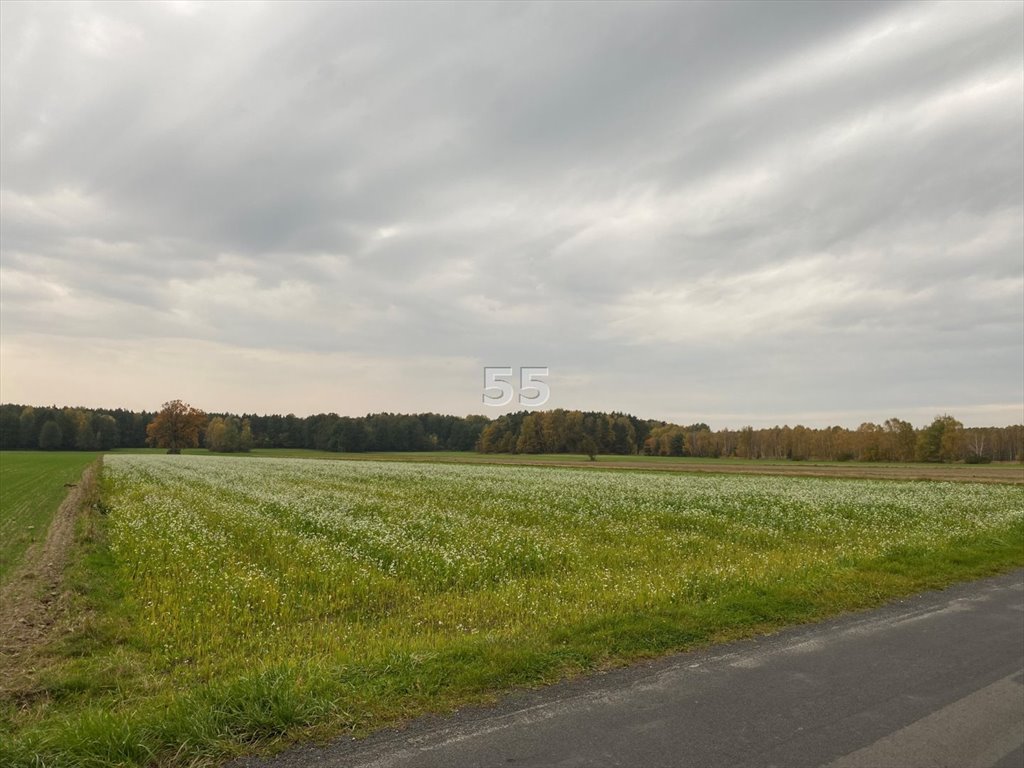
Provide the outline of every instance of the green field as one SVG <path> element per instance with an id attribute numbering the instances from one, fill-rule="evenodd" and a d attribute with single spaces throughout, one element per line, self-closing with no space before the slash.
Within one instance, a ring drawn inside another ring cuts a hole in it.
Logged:
<path id="1" fill-rule="evenodd" d="M 317 461 L 122 454 L 105 458 L 102 510 L 92 520 L 93 541 L 73 576 L 89 619 L 67 639 L 38 674 L 28 707 L 6 702 L 0 722 L 0 763 L 15 765 L 201 764 L 295 739 L 369 731 L 423 711 L 443 711 L 512 686 L 538 683 L 612 663 L 763 631 L 878 603 L 887 598 L 1024 564 L 1024 490 L 1017 486 L 645 472 L 592 472 L 574 468 L 368 461 Z"/>
<path id="2" fill-rule="evenodd" d="M 43 540 L 53 516 L 68 491 L 64 484 L 76 482 L 85 468 L 97 458 L 98 454 L 76 452 L 2 451 L 0 455 L 0 583 L 2 583 L 21 559 L 26 549 L 33 543 Z"/>

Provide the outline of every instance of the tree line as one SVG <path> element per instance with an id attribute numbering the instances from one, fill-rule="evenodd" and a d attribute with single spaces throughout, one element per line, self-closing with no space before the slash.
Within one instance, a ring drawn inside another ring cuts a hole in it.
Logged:
<path id="1" fill-rule="evenodd" d="M 219 452 L 247 451 L 253 448 L 284 448 L 350 452 L 385 451 L 475 450 L 481 431 L 491 420 L 484 416 L 461 417 L 430 413 L 410 414 L 378 413 L 360 417 L 339 416 L 333 413 L 308 416 L 215 413 L 205 414 L 192 409 L 165 413 L 175 402 L 165 404 L 160 412 L 59 407 L 38 407 L 14 404 L 0 404 L 0 450 L 109 450 L 115 448 L 140 448 L 158 444 L 177 450 L 197 444 Z M 152 429 L 160 413 L 173 422 L 179 419 L 184 422 L 180 428 L 172 422 L 165 431 Z"/>
<path id="2" fill-rule="evenodd" d="M 332 413 L 307 416 L 203 413 L 173 400 L 159 412 L 0 404 L 0 450 L 105 450 L 160 445 L 176 450 L 198 444 L 219 452 L 247 451 L 253 448 L 314 449 L 339 452 L 452 450 L 491 453 L 560 453 L 751 458 L 832 461 L 951 462 L 1024 461 L 1024 425 L 967 429 L 953 416 L 941 415 L 921 429 L 895 417 L 880 424 L 862 423 L 856 430 L 838 426 L 818 428 L 784 426 L 713 430 L 705 423 L 682 425 L 643 419 L 624 413 L 589 412 L 561 409 L 512 413 L 498 417 L 379 413 L 357 418 Z M 167 409 L 176 403 L 189 410 L 171 415 Z M 173 427 L 176 418 L 184 419 L 184 433 Z"/>
<path id="3" fill-rule="evenodd" d="M 1024 424 L 1005 427 L 965 428 L 961 422 L 949 415 L 937 416 L 928 426 L 918 429 L 908 422 L 893 417 L 881 424 L 863 423 L 856 430 L 842 427 L 811 428 L 803 426 L 712 430 L 707 424 L 676 425 L 662 421 L 642 420 L 627 414 L 557 410 L 538 412 L 522 412 L 504 415 L 489 423 L 482 432 L 477 449 L 487 453 L 568 453 L 670 456 L 833 461 L 952 462 L 1024 461 Z"/>
<path id="4" fill-rule="evenodd" d="M 146 430 L 156 413 L 146 412 L 133 412 L 125 409 L 103 410 L 62 407 L 39 407 L 5 404 L 0 406 L 0 449 L 83 450 L 87 451 L 108 450 L 118 447 L 141 447 L 146 445 Z"/>

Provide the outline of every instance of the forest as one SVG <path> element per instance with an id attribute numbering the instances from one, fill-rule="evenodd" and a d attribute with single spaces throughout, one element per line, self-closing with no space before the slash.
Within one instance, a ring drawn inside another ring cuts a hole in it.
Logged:
<path id="1" fill-rule="evenodd" d="M 344 417 L 333 413 L 308 416 L 210 413 L 203 434 L 203 445 L 214 450 L 246 450 L 250 448 L 283 448 L 351 452 L 382 451 L 474 450 L 481 432 L 490 420 L 483 416 L 457 417 L 430 413 L 410 415 L 381 413 L 358 417 Z M 39 407 L 5 404 L 0 406 L 0 450 L 103 450 L 147 447 L 147 429 L 157 416 L 157 412 L 59 407 Z"/>
<path id="2" fill-rule="evenodd" d="M 488 424 L 481 434 L 476 450 L 489 453 L 540 453 L 635 454 L 684 457 L 813 460 L 819 461 L 956 462 L 1021 461 L 1024 457 L 1024 426 L 965 428 L 961 422 L 949 415 L 937 416 L 930 425 L 916 430 L 909 422 L 892 417 L 882 424 L 864 423 L 854 430 L 839 426 L 812 428 L 803 426 L 712 430 L 705 422 L 684 426 L 659 421 L 641 420 L 626 414 L 557 410 L 504 415 Z"/>
<path id="3" fill-rule="evenodd" d="M 227 452 L 264 448 L 314 449 L 337 452 L 423 451 L 437 450 L 515 453 L 640 454 L 658 456 L 807 460 L 820 461 L 953 462 L 1024 461 L 1024 425 L 997 427 L 966 427 L 951 415 L 940 415 L 923 428 L 894 417 L 879 424 L 865 423 L 854 429 L 839 426 L 812 428 L 799 425 L 715 430 L 705 423 L 686 425 L 643 419 L 627 414 L 557 409 L 506 414 L 494 419 L 478 415 L 463 417 L 430 413 L 416 414 L 377 413 L 355 418 L 332 413 L 307 416 L 206 413 L 200 443 L 211 450 Z M 103 450 L 147 447 L 147 430 L 157 412 L 0 404 L 0 450 Z"/>

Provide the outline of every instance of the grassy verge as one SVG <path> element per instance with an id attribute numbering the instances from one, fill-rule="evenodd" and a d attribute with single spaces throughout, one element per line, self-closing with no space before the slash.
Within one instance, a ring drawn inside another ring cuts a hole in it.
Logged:
<path id="1" fill-rule="evenodd" d="M 80 595 L 81 626 L 53 650 L 26 700 L 4 705 L 0 759 L 3 765 L 203 765 L 249 750 L 270 750 L 295 740 L 346 733 L 361 734 L 426 711 L 443 712 L 514 686 L 540 684 L 603 666 L 748 635 L 878 604 L 887 599 L 1024 565 L 1024 496 L 1018 488 L 767 478 L 694 478 L 519 468 L 205 460 L 146 460 L 130 460 L 103 482 L 108 515 L 95 510 L 80 531 L 80 557 L 71 577 Z M 433 556 L 447 544 L 447 559 Z"/>
<path id="2" fill-rule="evenodd" d="M 0 455 L 0 584 L 21 560 L 28 547 L 44 539 L 54 514 L 68 491 L 65 484 L 76 482 L 85 468 L 97 458 L 98 454 L 75 452 L 3 451 Z"/>

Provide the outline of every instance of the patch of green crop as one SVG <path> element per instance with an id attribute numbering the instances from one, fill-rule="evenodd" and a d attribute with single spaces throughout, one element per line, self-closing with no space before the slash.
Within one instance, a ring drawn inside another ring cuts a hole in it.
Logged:
<path id="1" fill-rule="evenodd" d="M 68 492 L 66 484 L 77 482 L 85 468 L 97 458 L 98 454 L 78 452 L 4 451 L 0 453 L 0 583 L 4 580 L 17 565 L 30 545 L 44 540 L 53 517 Z"/>

